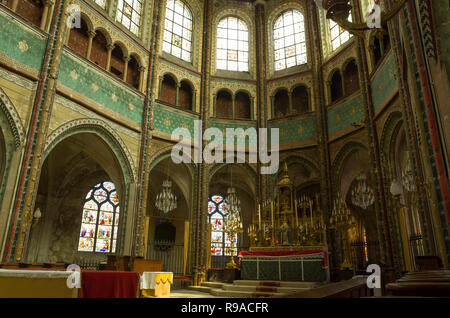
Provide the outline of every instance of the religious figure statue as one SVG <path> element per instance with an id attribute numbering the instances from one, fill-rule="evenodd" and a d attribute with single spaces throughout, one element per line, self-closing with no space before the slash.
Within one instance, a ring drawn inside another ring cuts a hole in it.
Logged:
<path id="1" fill-rule="evenodd" d="M 290 245 L 290 234 L 291 230 L 289 225 L 287 223 L 285 219 L 283 223 L 278 229 L 278 240 L 281 246 L 282 245 Z"/>

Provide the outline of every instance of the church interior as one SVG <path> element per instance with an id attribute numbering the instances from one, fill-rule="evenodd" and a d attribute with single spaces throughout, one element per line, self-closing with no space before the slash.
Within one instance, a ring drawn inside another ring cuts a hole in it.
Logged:
<path id="1" fill-rule="evenodd" d="M 439 0 L 0 0 L 0 217 L 0 297 L 109 297 L 168 297 L 180 290 L 203 296 L 250 298 L 263 297 L 303 298 L 352 297 L 450 297 L 450 107 L 450 40 L 449 1 Z"/>

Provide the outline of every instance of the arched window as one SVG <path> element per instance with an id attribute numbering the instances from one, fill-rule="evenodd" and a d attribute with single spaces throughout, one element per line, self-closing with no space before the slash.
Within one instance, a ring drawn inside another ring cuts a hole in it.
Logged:
<path id="1" fill-rule="evenodd" d="M 160 94 L 160 100 L 167 103 L 171 105 L 176 105 L 177 84 L 175 79 L 171 76 L 167 74 L 165 74 L 161 83 Z"/>
<path id="2" fill-rule="evenodd" d="M 81 28 L 74 28 L 70 30 L 68 42 L 68 46 L 73 50 L 79 54 L 84 57 L 86 57 L 87 53 L 89 39 L 88 32 L 88 28 L 87 24 L 83 18 L 81 18 Z"/>
<path id="3" fill-rule="evenodd" d="M 191 62 L 192 31 L 192 14 L 186 5 L 182 2 L 178 0 L 169 0 L 166 5 L 165 20 L 163 43 L 163 51 L 171 54 L 186 61 Z"/>
<path id="4" fill-rule="evenodd" d="M 94 0 L 94 2 L 102 8 L 105 9 L 106 7 L 106 0 Z"/>
<path id="5" fill-rule="evenodd" d="M 221 90 L 217 93 L 216 102 L 216 117 L 232 119 L 233 117 L 233 105 L 232 98 L 233 98 L 231 93 L 225 90 Z"/>
<path id="6" fill-rule="evenodd" d="M 280 90 L 275 94 L 274 99 L 274 115 L 276 118 L 280 118 L 285 116 L 289 114 L 289 95 L 287 89 L 282 89 L 284 90 Z"/>
<path id="7" fill-rule="evenodd" d="M 183 80 L 179 88 L 179 91 L 178 106 L 184 109 L 193 110 L 193 91 L 191 86 L 187 81 Z"/>
<path id="8" fill-rule="evenodd" d="M 119 220 L 119 201 L 115 186 L 113 182 L 107 181 L 96 184 L 87 194 L 83 208 L 82 220 L 78 247 L 78 251 L 115 253 L 117 237 Z"/>
<path id="9" fill-rule="evenodd" d="M 274 43 L 275 69 L 276 71 L 307 63 L 304 17 L 301 13 L 295 10 L 288 10 L 283 13 L 276 21 L 274 25 Z"/>
<path id="10" fill-rule="evenodd" d="M 360 86 L 359 85 L 359 79 L 358 68 L 356 64 L 355 60 L 351 60 L 346 66 L 344 70 L 344 89 L 346 96 L 350 95 L 359 90 Z"/>
<path id="11" fill-rule="evenodd" d="M 96 31 L 96 34 L 92 42 L 92 47 L 91 51 L 90 60 L 104 69 L 106 68 L 107 58 L 108 54 L 107 49 L 107 40 L 104 34 L 100 31 Z"/>
<path id="12" fill-rule="evenodd" d="M 349 40 L 352 35 L 347 31 L 337 24 L 337 23 L 330 19 L 329 21 L 330 23 L 330 28 L 331 40 L 332 50 L 334 51 L 340 47 L 343 44 Z M 350 13 L 348 20 L 348 21 L 352 22 L 352 17 Z"/>
<path id="13" fill-rule="evenodd" d="M 137 89 L 139 89 L 140 72 L 139 69 L 139 63 L 136 58 L 137 57 L 131 56 L 128 65 L 126 81 L 128 83 Z"/>
<path id="14" fill-rule="evenodd" d="M 133 33 L 137 35 L 140 27 L 141 18 L 142 0 L 118 0 L 118 7 L 116 20 L 123 25 Z"/>
<path id="15" fill-rule="evenodd" d="M 297 86 L 292 92 L 292 109 L 294 114 L 303 114 L 309 111 L 309 98 L 307 88 L 304 86 Z"/>
<path id="16" fill-rule="evenodd" d="M 238 92 L 235 96 L 235 118 L 240 119 L 251 119 L 251 101 L 250 97 L 247 93 L 243 92 Z"/>
<path id="17" fill-rule="evenodd" d="M 208 215 L 212 226 L 211 237 L 211 255 L 220 256 L 226 255 L 230 256 L 232 251 L 231 246 L 231 242 L 224 230 L 223 223 L 224 225 L 224 217 L 226 217 L 228 213 L 227 210 L 228 207 L 224 199 L 221 195 L 213 195 L 210 199 L 208 203 Z M 237 234 L 233 239 L 235 246 L 237 245 Z M 234 246 L 234 249 L 233 255 L 237 255 L 237 250 Z"/>
<path id="18" fill-rule="evenodd" d="M 247 72 L 248 70 L 249 51 L 248 36 L 248 27 L 243 21 L 235 17 L 229 16 L 220 21 L 217 28 L 217 45 L 216 68 L 222 70 Z"/>
<path id="19" fill-rule="evenodd" d="M 331 102 L 334 102 L 343 97 L 343 87 L 342 78 L 339 71 L 337 69 L 332 76 L 330 86 Z"/>

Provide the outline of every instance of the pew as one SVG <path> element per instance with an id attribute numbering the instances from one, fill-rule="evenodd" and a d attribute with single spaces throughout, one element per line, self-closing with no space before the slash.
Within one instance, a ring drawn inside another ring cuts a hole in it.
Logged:
<path id="1" fill-rule="evenodd" d="M 414 297 L 450 297 L 450 270 L 432 270 L 428 271 L 409 272 L 395 282 L 386 285 L 386 290 L 389 296 Z"/>

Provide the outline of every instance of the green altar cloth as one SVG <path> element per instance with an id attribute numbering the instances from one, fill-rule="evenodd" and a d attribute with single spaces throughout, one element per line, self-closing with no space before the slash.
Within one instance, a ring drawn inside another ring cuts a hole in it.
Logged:
<path id="1" fill-rule="evenodd" d="M 276 256 L 262 256 L 252 255 L 240 256 L 241 266 L 241 279 L 248 280 L 266 280 L 289 281 L 299 281 L 322 282 L 327 280 L 327 269 L 323 267 L 323 254 L 306 254 L 302 255 Z"/>

